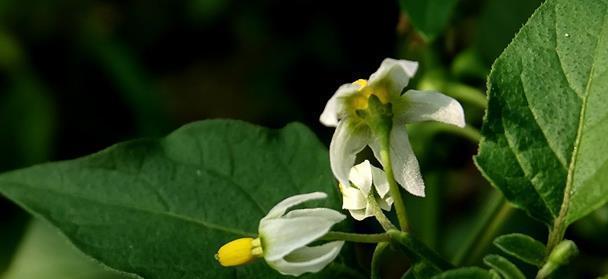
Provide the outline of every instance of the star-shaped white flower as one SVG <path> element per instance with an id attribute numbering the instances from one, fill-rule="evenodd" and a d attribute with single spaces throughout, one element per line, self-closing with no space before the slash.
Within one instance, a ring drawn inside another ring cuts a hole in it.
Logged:
<path id="1" fill-rule="evenodd" d="M 286 212 L 289 208 L 311 200 L 323 199 L 327 197 L 326 193 L 315 192 L 290 197 L 282 201 L 273 207 L 265 217 L 261 219 L 258 229 L 259 236 L 255 239 L 251 238 L 241 238 L 228 243 L 220 248 L 216 256 L 222 266 L 235 266 L 245 264 L 259 257 L 263 257 L 270 266 L 284 275 L 298 276 L 307 272 L 318 272 L 336 258 L 345 241 L 334 241 L 312 247 L 307 245 L 327 234 L 333 225 L 345 219 L 346 216 L 332 209 L 324 208 L 297 209 Z"/>
<path id="2" fill-rule="evenodd" d="M 330 146 L 330 158 L 332 171 L 341 184 L 349 185 L 348 174 L 355 161 L 356 154 L 369 145 L 373 151 L 376 158 L 382 162 L 380 155 L 381 144 L 378 136 L 374 134 L 365 118 L 365 113 L 369 106 L 372 95 L 391 110 L 392 120 L 392 126 L 389 137 L 390 145 L 390 156 L 395 180 L 410 193 L 417 196 L 424 196 L 424 185 L 417 160 L 410 145 L 405 124 L 433 120 L 462 127 L 466 126 L 462 106 L 454 99 L 438 92 L 428 91 L 408 90 L 402 96 L 401 93 L 417 70 L 418 62 L 386 58 L 377 71 L 370 76 L 369 80 L 361 80 L 341 86 L 327 103 L 320 120 L 325 126 L 336 127 Z"/>
<path id="3" fill-rule="evenodd" d="M 389 194 L 389 184 L 383 171 L 371 165 L 369 161 L 365 160 L 364 162 L 357 165 L 352 168 L 349 174 L 349 179 L 352 185 L 344 185 L 340 184 L 340 189 L 343 196 L 343 208 L 348 210 L 353 218 L 360 221 L 375 214 L 376 207 L 370 203 L 375 202 L 382 210 L 390 211 L 393 201 L 392 197 Z M 372 191 L 372 184 L 378 196 L 376 197 Z M 370 202 L 370 198 L 376 199 Z"/>

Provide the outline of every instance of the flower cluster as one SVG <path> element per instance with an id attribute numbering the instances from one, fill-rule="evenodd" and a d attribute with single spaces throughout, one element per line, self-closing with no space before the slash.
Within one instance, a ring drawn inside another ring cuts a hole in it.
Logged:
<path id="1" fill-rule="evenodd" d="M 343 200 L 342 208 L 347 210 L 355 220 L 362 220 L 371 216 L 387 220 L 381 210 L 389 211 L 393 203 L 400 205 L 399 191 L 395 181 L 411 194 L 424 197 L 425 189 L 417 160 L 409 143 L 406 124 L 432 120 L 463 127 L 465 123 L 463 109 L 456 100 L 438 92 L 411 90 L 403 91 L 417 70 L 418 63 L 411 61 L 386 58 L 379 69 L 366 80 L 362 79 L 340 86 L 328 102 L 320 118 L 324 125 L 336 128 L 330 146 L 330 159 L 332 171 L 338 181 Z M 286 212 L 289 208 L 310 200 L 325 198 L 326 194 L 320 192 L 293 196 L 278 203 L 259 223 L 257 238 L 241 238 L 228 243 L 221 247 L 215 257 L 222 266 L 235 266 L 248 263 L 258 258 L 264 258 L 268 265 L 285 275 L 298 276 L 307 272 L 318 272 L 335 259 L 344 243 L 343 241 L 334 241 L 315 246 L 307 246 L 326 235 L 333 225 L 345 219 L 344 215 L 334 210 L 326 208 L 297 209 Z M 370 147 L 375 157 L 383 166 L 386 172 L 374 166 L 367 160 L 355 165 L 356 157 L 366 146 Z"/>

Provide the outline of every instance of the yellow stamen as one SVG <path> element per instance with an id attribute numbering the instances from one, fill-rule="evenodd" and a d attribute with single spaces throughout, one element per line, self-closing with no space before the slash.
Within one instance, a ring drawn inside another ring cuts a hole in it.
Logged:
<path id="1" fill-rule="evenodd" d="M 373 94 L 376 95 L 383 104 L 386 104 L 390 102 L 390 96 L 385 87 L 377 87 L 376 89 L 375 87 Z"/>
<path id="2" fill-rule="evenodd" d="M 358 93 L 351 97 L 350 102 L 351 107 L 356 110 L 363 110 L 367 109 L 370 95 L 376 95 L 384 105 L 390 102 L 390 97 L 386 89 L 382 86 L 368 87 L 368 81 L 364 79 L 359 79 L 352 83 L 353 84 L 359 86 Z"/>
<path id="3" fill-rule="evenodd" d="M 251 262 L 256 258 L 264 256 L 259 237 L 255 239 L 251 238 L 242 238 L 240 239 L 234 240 L 222 246 L 218 251 L 215 257 L 221 265 L 226 267 L 231 266 L 237 266 L 246 264 Z"/>
<path id="4" fill-rule="evenodd" d="M 367 80 L 363 79 L 359 79 L 352 83 L 359 86 L 360 88 L 361 89 L 367 86 Z"/>
<path id="5" fill-rule="evenodd" d="M 351 98 L 351 107 L 356 110 L 366 109 L 368 105 L 368 96 L 360 95 L 356 95 Z"/>

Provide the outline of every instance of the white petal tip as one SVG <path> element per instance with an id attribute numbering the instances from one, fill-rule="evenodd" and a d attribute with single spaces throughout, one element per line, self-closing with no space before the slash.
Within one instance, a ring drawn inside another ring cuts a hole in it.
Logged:
<path id="1" fill-rule="evenodd" d="M 330 115 L 322 114 L 319 119 L 319 120 L 324 126 L 329 127 L 337 127 L 338 123 L 338 120 L 336 116 Z"/>
<path id="2" fill-rule="evenodd" d="M 419 183 L 415 183 L 418 184 L 413 186 L 415 187 L 403 187 L 406 191 L 415 196 L 420 197 L 425 197 L 425 186 L 422 181 L 417 182 Z"/>
<path id="3" fill-rule="evenodd" d="M 425 197 L 425 195 L 424 191 L 423 192 L 411 193 L 415 196 L 422 197 Z"/>

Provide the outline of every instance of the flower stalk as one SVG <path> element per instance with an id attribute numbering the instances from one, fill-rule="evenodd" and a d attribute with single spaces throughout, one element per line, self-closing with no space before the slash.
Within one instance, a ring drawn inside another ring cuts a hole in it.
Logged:
<path id="1" fill-rule="evenodd" d="M 386 231 L 393 230 L 397 229 L 396 228 L 393 224 L 386 216 L 378 204 L 374 196 L 374 191 L 370 192 L 370 196 L 368 199 L 369 202 L 371 207 L 373 208 L 374 216 L 383 228 Z"/>
<path id="2" fill-rule="evenodd" d="M 355 233 L 339 232 L 331 231 L 321 238 L 321 240 L 330 241 L 339 240 L 352 242 L 359 243 L 375 243 L 386 242 L 390 241 L 390 237 L 388 233 L 368 234 L 359 234 Z"/>
<path id="3" fill-rule="evenodd" d="M 428 247 L 423 243 L 413 237 L 407 232 L 394 230 L 387 232 L 390 236 L 392 243 L 401 248 L 403 252 L 407 254 L 411 258 L 422 260 L 426 262 L 435 268 L 439 270 L 445 270 L 452 269 L 453 265 L 444 259 L 434 251 Z"/>
<path id="4" fill-rule="evenodd" d="M 388 149 L 388 137 L 384 136 L 385 139 L 381 151 L 381 157 L 387 177 L 389 183 L 389 187 L 390 193 L 393 198 L 396 212 L 400 228 L 403 231 L 409 231 L 409 226 L 406 209 L 400 191 L 399 187 L 393 177 L 393 173 L 389 150 Z"/>
<path id="5" fill-rule="evenodd" d="M 390 135 L 393 128 L 392 113 L 392 104 L 382 104 L 379 98 L 372 96 L 369 99 L 369 107 L 370 115 L 368 116 L 371 130 L 375 137 L 378 139 L 380 148 L 380 160 L 385 172 L 389 186 L 389 190 L 390 194 L 393 199 L 395 208 L 397 215 L 400 229 L 403 231 L 409 231 L 409 226 L 405 206 L 398 185 L 394 178 L 394 173 L 392 163 L 390 156 Z"/>

